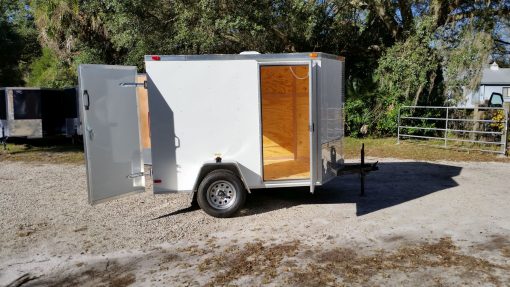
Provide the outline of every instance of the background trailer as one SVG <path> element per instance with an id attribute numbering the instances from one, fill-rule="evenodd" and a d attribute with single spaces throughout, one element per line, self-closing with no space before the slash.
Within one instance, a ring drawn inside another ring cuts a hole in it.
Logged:
<path id="1" fill-rule="evenodd" d="M 193 56 L 145 56 L 147 83 L 136 83 L 136 67 L 93 65 L 80 65 L 79 72 L 81 103 L 83 119 L 90 203 L 97 203 L 130 193 L 144 190 L 144 167 L 141 152 L 139 112 L 135 88 L 144 85 L 148 90 L 153 182 L 154 194 L 177 192 L 196 192 L 199 205 L 209 214 L 216 216 L 229 216 L 239 209 L 250 189 L 297 186 L 309 186 L 311 191 L 335 177 L 343 163 L 341 158 L 343 134 L 344 58 L 322 53 L 284 54 L 199 55 Z M 362 165 L 360 170 L 370 170 Z"/>
<path id="2" fill-rule="evenodd" d="M 0 89 L 0 138 L 5 139 L 9 137 L 39 138 L 57 136 L 61 135 L 70 136 L 81 134 L 79 130 L 78 111 L 77 94 L 75 88 L 64 89 L 20 88 L 7 87 Z"/>

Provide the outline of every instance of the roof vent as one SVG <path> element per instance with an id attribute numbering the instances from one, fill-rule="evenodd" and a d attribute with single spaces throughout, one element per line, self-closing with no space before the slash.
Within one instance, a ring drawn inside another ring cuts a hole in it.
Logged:
<path id="1" fill-rule="evenodd" d="M 249 55 L 260 54 L 259 52 L 255 51 L 244 51 L 239 54 L 241 55 Z"/>
<path id="2" fill-rule="evenodd" d="M 490 70 L 499 70 L 499 66 L 495 60 L 490 66 Z"/>

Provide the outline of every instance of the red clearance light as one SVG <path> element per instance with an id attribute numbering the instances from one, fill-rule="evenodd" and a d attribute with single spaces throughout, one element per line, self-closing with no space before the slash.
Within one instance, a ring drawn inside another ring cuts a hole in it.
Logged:
<path id="1" fill-rule="evenodd" d="M 156 183 L 160 183 L 163 181 L 160 179 L 154 179 L 153 182 Z"/>
<path id="2" fill-rule="evenodd" d="M 151 59 L 157 61 L 161 60 L 161 57 L 157 55 L 154 55 L 150 58 L 153 58 Z"/>

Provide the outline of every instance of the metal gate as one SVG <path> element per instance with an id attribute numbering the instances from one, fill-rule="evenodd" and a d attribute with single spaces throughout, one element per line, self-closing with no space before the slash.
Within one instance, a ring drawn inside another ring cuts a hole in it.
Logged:
<path id="1" fill-rule="evenodd" d="M 418 106 L 402 106 L 399 111 L 398 122 L 398 142 L 404 140 L 416 142 L 421 142 L 430 145 L 463 150 L 474 150 L 502 154 L 506 154 L 507 150 L 508 134 L 508 111 L 503 108 L 478 107 L 476 108 L 454 107 Z"/>

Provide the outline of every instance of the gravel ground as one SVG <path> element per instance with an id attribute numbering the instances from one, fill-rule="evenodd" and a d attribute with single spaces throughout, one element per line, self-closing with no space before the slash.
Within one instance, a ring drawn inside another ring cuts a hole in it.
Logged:
<path id="1" fill-rule="evenodd" d="M 303 188 L 259 190 L 249 195 L 246 207 L 236 218 L 217 219 L 191 207 L 188 194 L 152 195 L 150 191 L 95 206 L 87 205 L 85 169 L 82 165 L 29 164 L 5 161 L 0 163 L 0 285 L 6 285 L 16 279 L 25 286 L 60 285 L 110 286 L 145 285 L 233 285 L 268 286 L 385 285 L 488 285 L 499 286 L 510 285 L 510 191 L 509 186 L 510 164 L 501 163 L 437 162 L 421 162 L 380 158 L 380 170 L 367 177 L 366 197 L 358 197 L 359 180 L 356 176 L 339 177 L 312 195 Z"/>

